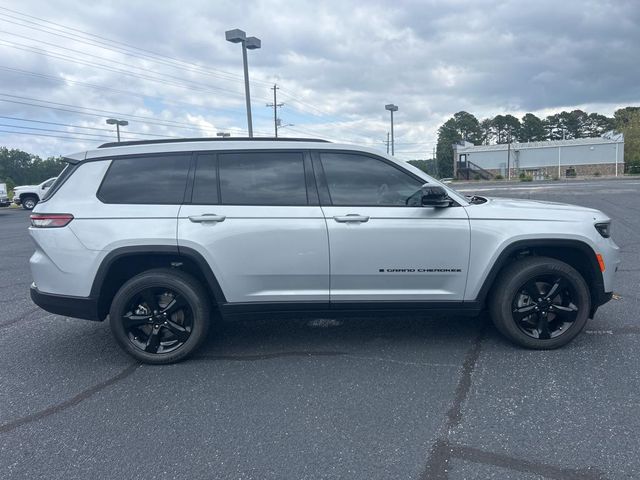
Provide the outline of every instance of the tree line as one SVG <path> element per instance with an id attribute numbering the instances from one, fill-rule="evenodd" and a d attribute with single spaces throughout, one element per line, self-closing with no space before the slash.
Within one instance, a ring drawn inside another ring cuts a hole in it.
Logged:
<path id="1" fill-rule="evenodd" d="M 51 177 L 57 176 L 64 169 L 65 164 L 60 158 L 52 157 L 43 159 L 36 155 L 33 155 L 18 149 L 9 149 L 5 147 L 0 147 L 0 183 L 6 183 L 8 190 L 12 190 L 16 185 L 33 184 L 38 184 Z"/>
<path id="2" fill-rule="evenodd" d="M 521 119 L 509 114 L 478 120 L 473 114 L 463 111 L 456 113 L 439 128 L 436 152 L 436 158 L 426 162 L 432 170 L 437 165 L 437 174 L 441 177 L 449 177 L 453 175 L 453 154 L 452 145 L 465 140 L 476 145 L 501 144 L 516 142 L 527 142 L 598 137 L 612 129 L 625 134 L 625 164 L 627 168 L 640 169 L 640 107 L 627 107 L 617 110 L 612 118 L 598 113 L 588 113 L 581 110 L 565 111 L 542 118 L 530 113 L 525 114 Z"/>

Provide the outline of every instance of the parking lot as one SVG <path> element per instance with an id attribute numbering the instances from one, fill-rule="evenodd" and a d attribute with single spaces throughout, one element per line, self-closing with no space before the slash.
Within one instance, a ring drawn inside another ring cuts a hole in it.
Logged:
<path id="1" fill-rule="evenodd" d="M 526 351 L 506 343 L 485 317 L 393 317 L 378 319 L 261 321 L 220 325 L 194 359 L 179 364 L 159 367 L 134 364 L 113 342 L 108 325 L 51 315 L 32 305 L 27 291 L 31 280 L 27 262 L 33 250 L 27 231 L 28 211 L 0 208 L 0 478 L 278 479 L 346 478 L 351 479 L 628 479 L 640 477 L 640 179 L 538 183 L 459 185 L 466 193 L 567 202 L 601 209 L 614 219 L 613 236 L 622 250 L 623 263 L 617 278 L 616 298 L 601 308 L 584 333 L 566 348 L 554 351 Z"/>

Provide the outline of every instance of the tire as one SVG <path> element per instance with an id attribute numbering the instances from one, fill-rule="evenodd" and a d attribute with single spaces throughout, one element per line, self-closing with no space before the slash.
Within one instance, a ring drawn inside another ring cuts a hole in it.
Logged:
<path id="1" fill-rule="evenodd" d="M 489 309 L 494 324 L 503 335 L 516 344 L 529 349 L 555 349 L 567 344 L 582 331 L 588 319 L 591 305 L 589 288 L 581 274 L 571 266 L 561 261 L 546 257 L 531 257 L 515 262 L 500 273 L 489 302 Z"/>
<path id="2" fill-rule="evenodd" d="M 184 359 L 194 352 L 206 338 L 209 328 L 211 311 L 208 296 L 200 283 L 191 276 L 177 269 L 154 269 L 142 273 L 128 280 L 117 292 L 112 302 L 110 310 L 110 326 L 115 339 L 125 352 L 141 362 L 151 364 L 164 364 L 173 363 Z"/>
<path id="3" fill-rule="evenodd" d="M 24 210 L 32 210 L 36 206 L 38 202 L 38 198 L 34 196 L 28 195 L 30 196 L 26 196 L 21 200 L 21 204 Z"/>

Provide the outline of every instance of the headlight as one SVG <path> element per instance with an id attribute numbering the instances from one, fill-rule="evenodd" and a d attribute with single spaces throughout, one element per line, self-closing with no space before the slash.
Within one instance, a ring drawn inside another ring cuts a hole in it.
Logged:
<path id="1" fill-rule="evenodd" d="M 611 234 L 611 225 L 610 221 L 605 223 L 599 223 L 595 224 L 595 227 L 602 237 L 607 238 L 609 238 Z"/>

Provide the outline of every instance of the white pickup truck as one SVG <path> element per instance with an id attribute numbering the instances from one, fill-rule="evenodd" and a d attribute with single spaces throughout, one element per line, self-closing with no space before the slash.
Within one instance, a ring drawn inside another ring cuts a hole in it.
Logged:
<path id="1" fill-rule="evenodd" d="M 23 208 L 27 210 L 32 210 L 43 197 L 45 193 L 51 186 L 53 184 L 57 177 L 53 177 L 37 185 L 32 185 L 18 186 L 14 188 L 14 193 L 13 202 L 17 205 L 22 205 Z"/>

